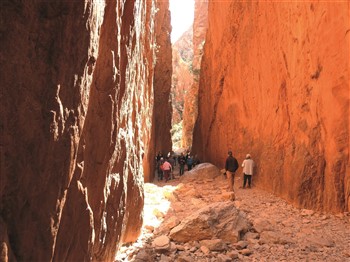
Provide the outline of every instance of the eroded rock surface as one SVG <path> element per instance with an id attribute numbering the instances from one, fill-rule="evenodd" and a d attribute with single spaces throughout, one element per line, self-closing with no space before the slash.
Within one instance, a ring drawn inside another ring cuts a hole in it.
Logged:
<path id="1" fill-rule="evenodd" d="M 172 119 L 172 108 L 170 96 L 172 76 L 172 51 L 170 35 L 171 37 L 171 17 L 169 9 L 169 1 L 157 0 L 157 6 L 158 10 L 156 14 L 155 27 L 157 45 L 155 54 L 156 58 L 156 63 L 154 71 L 154 92 L 153 121 L 154 136 L 152 139 L 154 145 L 153 158 L 152 164 L 154 161 L 154 156 L 160 151 L 164 154 L 166 154 L 172 150 L 172 143 L 170 129 L 171 131 Z M 144 180 L 148 182 L 153 181 L 153 176 L 146 176 Z M 154 174 L 154 170 L 149 174 Z"/>
<path id="2" fill-rule="evenodd" d="M 200 158 L 223 167 L 227 151 L 231 149 L 241 163 L 248 152 L 258 164 L 254 181 L 261 187 L 277 194 L 298 206 L 311 209 L 337 211 L 350 210 L 349 134 L 349 99 L 350 95 L 349 82 L 349 7 L 347 2 L 329 3 L 306 3 L 225 2 L 209 1 L 209 22 L 201 68 L 199 94 L 199 114 L 194 133 L 193 151 L 197 152 Z"/>
<path id="3" fill-rule="evenodd" d="M 1 20 L 0 24 L 1 40 L 1 77 L 0 111 L 1 146 L 0 233 L 1 259 L 13 261 L 113 261 L 119 243 L 136 239 L 139 234 L 142 223 L 141 213 L 143 204 L 143 178 L 142 158 L 147 159 L 151 132 L 153 100 L 153 76 L 154 54 L 156 43 L 154 22 L 156 10 L 155 1 L 90 1 L 5 1 L 1 2 Z"/>

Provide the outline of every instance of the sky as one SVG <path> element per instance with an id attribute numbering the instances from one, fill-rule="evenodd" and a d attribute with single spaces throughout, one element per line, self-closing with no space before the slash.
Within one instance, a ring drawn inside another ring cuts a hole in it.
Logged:
<path id="1" fill-rule="evenodd" d="M 194 16 L 194 0 L 170 0 L 171 21 L 172 29 L 171 38 L 171 42 L 173 43 L 190 27 L 193 22 Z"/>

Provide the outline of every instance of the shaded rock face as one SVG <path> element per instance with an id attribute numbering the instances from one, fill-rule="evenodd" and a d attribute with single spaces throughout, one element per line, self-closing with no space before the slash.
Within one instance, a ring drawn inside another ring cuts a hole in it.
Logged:
<path id="1" fill-rule="evenodd" d="M 155 155 L 160 151 L 165 155 L 172 150 L 172 144 L 170 131 L 172 123 L 172 108 L 170 96 L 172 76 L 172 52 L 170 34 L 171 36 L 171 24 L 169 6 L 169 1 L 163 1 L 157 0 L 157 6 L 158 10 L 156 14 L 155 28 L 157 45 L 156 50 L 156 63 L 154 71 L 154 110 L 153 119 L 154 137 L 152 137 L 154 148 L 152 161 L 154 162 Z M 153 176 L 149 180 L 146 176 L 144 181 L 153 181 Z M 152 170 L 151 174 L 154 174 L 154 170 Z"/>
<path id="2" fill-rule="evenodd" d="M 336 211 L 350 210 L 349 134 L 349 20 L 348 3 L 289 3 L 229 2 L 221 3 L 209 1 L 209 23 L 201 69 L 199 95 L 199 114 L 194 133 L 194 151 L 202 153 L 199 158 L 223 167 L 228 149 L 232 149 L 235 156 L 242 162 L 246 153 L 250 153 L 258 165 L 253 180 L 257 185 L 289 200 L 298 206 L 321 210 Z"/>
<path id="3" fill-rule="evenodd" d="M 154 1 L 137 0 L 133 1 L 46 1 L 26 2 L 1 0 L 1 21 L 0 25 L 1 39 L 1 95 L 0 120 L 1 138 L 0 236 L 1 258 L 13 261 L 85 261 L 89 260 L 112 261 L 119 242 L 133 241 L 138 236 L 142 222 L 141 212 L 143 204 L 143 174 L 142 159 L 147 160 L 152 120 L 153 96 L 152 89 L 155 39 L 154 24 L 156 7 Z"/>

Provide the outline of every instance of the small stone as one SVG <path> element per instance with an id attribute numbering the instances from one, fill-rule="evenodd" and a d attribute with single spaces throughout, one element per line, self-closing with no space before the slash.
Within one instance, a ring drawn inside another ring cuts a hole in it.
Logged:
<path id="1" fill-rule="evenodd" d="M 311 236 L 307 238 L 307 241 L 312 244 L 316 245 L 320 247 L 333 247 L 335 245 L 333 241 L 329 239 L 327 239 L 323 237 L 313 236 Z"/>
<path id="2" fill-rule="evenodd" d="M 212 239 L 210 240 L 204 240 L 200 241 L 200 245 L 202 246 L 206 246 L 209 250 L 214 251 L 222 251 L 227 249 L 227 247 L 225 243 L 220 239 Z"/>
<path id="3" fill-rule="evenodd" d="M 244 249 L 240 251 L 241 254 L 245 256 L 248 256 L 252 254 L 252 251 L 248 249 Z"/>
<path id="4" fill-rule="evenodd" d="M 165 216 L 163 212 L 162 212 L 156 208 L 153 210 L 153 215 L 157 217 L 158 219 L 163 218 L 165 217 L 163 216 Z"/>
<path id="5" fill-rule="evenodd" d="M 238 258 L 239 254 L 237 251 L 230 251 L 232 252 L 228 252 L 227 255 L 228 256 L 232 259 L 234 259 Z"/>
<path id="6" fill-rule="evenodd" d="M 233 192 L 224 192 L 223 194 L 222 192 L 221 198 L 222 196 L 222 200 L 226 201 L 224 200 L 234 201 L 235 199 L 235 193 Z"/>
<path id="7" fill-rule="evenodd" d="M 209 254 L 210 252 L 209 248 L 205 246 L 201 246 L 200 249 L 204 254 Z"/>
<path id="8" fill-rule="evenodd" d="M 234 204 L 236 208 L 240 208 L 241 206 L 241 202 L 237 200 L 236 201 L 235 199 Z"/>
<path id="9" fill-rule="evenodd" d="M 262 219 L 256 219 L 253 223 L 253 227 L 255 228 L 256 232 L 260 233 L 264 231 L 271 231 L 273 230 L 272 223 L 271 225 L 270 221 Z"/>
<path id="10" fill-rule="evenodd" d="M 189 251 L 192 253 L 196 251 L 198 249 L 196 247 L 192 247 Z"/>
<path id="11" fill-rule="evenodd" d="M 316 211 L 306 209 L 302 209 L 301 212 L 301 216 L 312 216 L 315 212 Z"/>
<path id="12" fill-rule="evenodd" d="M 260 236 L 259 243 L 260 245 L 267 244 L 282 244 L 292 243 L 292 240 L 279 233 L 271 231 L 263 231 Z"/>
<path id="13" fill-rule="evenodd" d="M 321 218 L 321 220 L 325 220 L 329 219 L 329 216 L 327 215 L 323 215 Z"/>
<path id="14" fill-rule="evenodd" d="M 135 258 L 136 261 L 150 261 L 151 259 L 150 255 L 144 250 L 142 250 L 139 252 L 138 253 Z"/>
<path id="15" fill-rule="evenodd" d="M 179 262 L 192 262 L 193 260 L 190 256 L 183 254 L 181 254 L 181 255 L 177 257 L 176 261 Z"/>
<path id="16" fill-rule="evenodd" d="M 245 238 L 247 241 L 252 239 L 256 239 L 260 236 L 259 235 L 258 233 L 248 232 L 245 234 Z"/>
<path id="17" fill-rule="evenodd" d="M 233 245 L 239 250 L 244 249 L 248 246 L 248 242 L 246 241 L 240 241 L 235 244 Z"/>
<path id="18" fill-rule="evenodd" d="M 173 242 L 171 242 L 170 245 L 170 251 L 176 251 L 177 249 L 177 245 Z"/>
<path id="19" fill-rule="evenodd" d="M 223 254 L 222 254 L 218 254 L 217 257 L 217 261 L 220 262 L 229 262 L 233 260 L 228 256 Z"/>
<path id="20" fill-rule="evenodd" d="M 160 258 L 160 261 L 164 262 L 168 262 L 173 261 L 169 258 L 171 257 L 165 256 L 163 253 Z"/>
<path id="21" fill-rule="evenodd" d="M 145 229 L 147 229 L 147 231 L 152 232 L 154 231 L 154 227 L 150 225 L 145 225 Z"/>
<path id="22" fill-rule="evenodd" d="M 340 214 L 336 214 L 335 216 L 341 219 L 343 219 L 345 217 L 343 213 L 338 213 Z"/>
<path id="23" fill-rule="evenodd" d="M 177 250 L 182 251 L 186 250 L 184 249 L 186 248 L 182 245 L 178 245 L 178 243 L 176 246 Z"/>
<path id="24" fill-rule="evenodd" d="M 158 237 L 153 241 L 152 245 L 155 249 L 158 252 L 162 253 L 168 251 L 170 248 L 170 240 L 167 236 L 163 235 L 163 236 Z"/>

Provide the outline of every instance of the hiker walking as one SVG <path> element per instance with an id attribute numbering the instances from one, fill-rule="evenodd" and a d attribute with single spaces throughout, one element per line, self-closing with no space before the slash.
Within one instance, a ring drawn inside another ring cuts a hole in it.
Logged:
<path id="1" fill-rule="evenodd" d="M 170 157 L 168 157 L 167 156 L 166 161 L 170 163 L 171 167 L 171 172 L 169 178 L 169 180 L 174 179 L 174 173 L 173 175 L 174 166 L 175 166 L 173 157 L 170 155 Z"/>
<path id="2" fill-rule="evenodd" d="M 156 160 L 157 162 L 160 161 L 163 156 L 161 152 L 160 150 L 156 156 Z"/>
<path id="3" fill-rule="evenodd" d="M 163 180 L 163 172 L 162 167 L 164 160 L 163 162 L 163 158 L 160 158 L 157 162 L 157 168 L 156 166 L 158 175 L 158 181 Z"/>
<path id="4" fill-rule="evenodd" d="M 186 161 L 187 167 L 188 167 L 188 171 L 190 171 L 192 169 L 193 161 L 193 157 L 190 155 L 189 155 Z"/>
<path id="5" fill-rule="evenodd" d="M 178 161 L 180 166 L 180 175 L 181 177 L 184 173 L 184 168 L 186 163 L 186 159 L 183 153 L 180 153 L 182 154 L 178 157 Z"/>
<path id="6" fill-rule="evenodd" d="M 234 192 L 234 179 L 235 173 L 238 168 L 238 163 L 237 159 L 232 156 L 232 151 L 228 151 L 228 156 L 225 163 L 225 170 L 227 177 L 229 181 L 229 190 L 233 192 Z"/>
<path id="7" fill-rule="evenodd" d="M 247 154 L 245 159 L 242 164 L 244 177 L 243 188 L 245 188 L 247 180 L 248 180 L 248 188 L 251 188 L 251 179 L 253 174 L 253 170 L 255 165 L 254 161 L 251 159 L 251 155 L 249 154 Z"/>
<path id="8" fill-rule="evenodd" d="M 165 160 L 161 167 L 161 168 L 163 171 L 165 181 L 166 183 L 169 179 L 169 176 L 172 170 L 172 167 L 170 163 L 166 160 Z"/>

